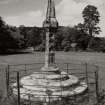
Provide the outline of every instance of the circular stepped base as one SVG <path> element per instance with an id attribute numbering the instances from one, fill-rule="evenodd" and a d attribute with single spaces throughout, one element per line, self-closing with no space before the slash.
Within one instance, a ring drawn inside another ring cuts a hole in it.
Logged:
<path id="1" fill-rule="evenodd" d="M 62 97 L 71 96 L 77 95 L 84 92 L 87 88 L 87 84 L 85 82 L 81 81 L 76 77 L 72 75 L 69 75 L 65 72 L 60 72 L 59 70 L 59 73 L 57 68 L 57 72 L 42 71 L 41 73 L 37 72 L 34 72 L 32 75 L 26 76 L 22 78 L 21 77 L 20 83 L 21 85 L 20 90 L 21 98 L 24 99 L 28 99 L 30 95 L 30 99 L 33 101 L 37 100 L 36 99 L 40 101 L 46 101 L 44 100 L 48 101 L 49 99 L 49 93 L 51 98 L 50 102 L 51 101 L 52 101 L 60 99 L 61 97 L 62 95 Z M 18 92 L 17 91 L 17 85 L 15 82 L 13 85 L 12 83 L 13 92 L 16 96 Z"/>
<path id="2" fill-rule="evenodd" d="M 33 90 L 24 88 L 20 88 L 20 90 L 21 98 L 24 99 L 28 100 L 30 95 L 30 99 L 33 101 L 37 100 L 38 102 L 38 100 L 41 101 L 47 100 L 45 101 L 49 100 L 48 95 L 46 93 L 46 89 L 43 89 L 43 91 L 37 90 Z M 67 90 L 63 91 L 63 89 L 61 93 L 61 91 L 55 92 L 54 91 L 50 97 L 51 97 L 51 99 L 50 101 L 52 101 L 60 99 L 62 97 L 72 96 L 80 94 L 84 92 L 87 88 L 87 84 L 85 82 L 81 82 L 80 85 L 72 90 Z M 15 88 L 13 88 L 13 91 L 16 96 L 17 94 L 17 89 Z"/>

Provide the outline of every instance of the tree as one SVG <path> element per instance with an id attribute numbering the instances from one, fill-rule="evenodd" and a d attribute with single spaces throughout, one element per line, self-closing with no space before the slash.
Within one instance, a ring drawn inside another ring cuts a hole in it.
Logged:
<path id="1" fill-rule="evenodd" d="M 74 27 L 75 29 L 84 33 L 86 33 L 85 25 L 81 23 L 79 23 L 75 26 Z"/>
<path id="2" fill-rule="evenodd" d="M 83 15 L 84 21 L 84 25 L 86 30 L 90 36 L 93 36 L 95 34 L 99 34 L 100 30 L 100 29 L 97 25 L 99 22 L 99 17 L 100 17 L 99 13 L 97 9 L 97 7 L 90 5 L 89 5 L 85 7 L 82 13 Z"/>
<path id="3" fill-rule="evenodd" d="M 25 45 L 24 37 L 21 33 L 19 28 L 13 26 L 9 26 L 9 28 L 11 35 L 13 38 L 15 42 L 15 49 L 23 49 Z"/>
<path id="4" fill-rule="evenodd" d="M 12 49 L 17 46 L 14 45 L 16 45 L 15 42 L 14 38 L 11 36 L 11 33 L 8 27 L 2 19 L 0 16 L 0 52 L 4 53 L 8 51 L 8 49 Z"/>
<path id="5" fill-rule="evenodd" d="M 86 50 L 87 46 L 88 46 L 89 36 L 86 31 L 85 26 L 84 24 L 80 23 L 79 24 L 75 26 L 75 28 L 77 31 L 78 36 L 77 37 L 77 48 L 79 49 Z"/>
<path id="6" fill-rule="evenodd" d="M 34 49 L 41 44 L 42 44 L 42 40 L 41 31 L 39 28 L 35 27 L 34 27 L 32 28 L 31 28 L 30 32 L 29 30 L 27 34 L 28 34 L 27 40 L 28 38 L 28 44 L 33 47 L 34 47 Z"/>
<path id="7" fill-rule="evenodd" d="M 65 27 L 59 27 L 55 36 L 55 49 L 59 51 L 63 49 L 62 42 L 64 39 L 64 35 L 63 34 L 64 30 L 63 32 L 64 28 Z"/>
<path id="8" fill-rule="evenodd" d="M 29 44 L 30 40 L 30 37 L 33 36 L 29 34 L 29 33 L 32 28 L 33 27 L 26 27 L 23 25 L 21 25 L 18 29 L 20 33 L 21 37 L 23 37 L 23 38 L 22 42 L 23 40 L 22 48 L 25 48 L 30 47 L 30 42 Z"/>
<path id="9" fill-rule="evenodd" d="M 99 16 L 100 18 L 99 11 L 98 13 L 97 7 L 96 7 L 92 5 L 87 5 L 84 9 L 82 13 L 83 14 L 84 24 L 85 30 L 89 35 L 90 39 L 88 44 L 88 48 L 92 40 L 92 37 L 96 35 L 94 34 L 99 34 L 100 30 L 100 27 L 97 26 L 99 22 Z"/>

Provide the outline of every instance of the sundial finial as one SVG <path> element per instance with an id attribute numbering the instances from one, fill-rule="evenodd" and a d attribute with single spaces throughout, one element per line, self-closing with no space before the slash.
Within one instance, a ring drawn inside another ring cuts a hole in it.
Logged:
<path id="1" fill-rule="evenodd" d="M 43 24 L 43 27 L 48 28 L 57 28 L 58 27 L 58 23 L 56 17 L 55 7 L 54 0 L 48 0 L 48 4 L 47 9 L 46 18 Z"/>
<path id="2" fill-rule="evenodd" d="M 54 0 L 48 0 L 48 5 L 47 9 L 46 18 L 56 18 L 55 9 Z"/>
<path id="3" fill-rule="evenodd" d="M 45 22 L 44 20 L 43 25 L 44 29 L 45 27 L 46 33 L 46 41 L 45 56 L 45 69 L 44 67 L 45 70 L 49 69 L 49 65 L 54 64 L 55 60 L 55 55 L 54 48 L 55 50 L 54 45 L 54 40 L 55 32 L 56 32 L 58 27 L 58 23 L 56 17 L 55 7 L 54 0 L 48 0 L 48 4 L 47 9 Z"/>

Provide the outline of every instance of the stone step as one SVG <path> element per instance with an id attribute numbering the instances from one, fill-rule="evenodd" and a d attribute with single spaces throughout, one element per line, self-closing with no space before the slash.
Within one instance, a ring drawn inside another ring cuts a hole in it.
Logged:
<path id="1" fill-rule="evenodd" d="M 64 97 L 68 96 L 72 96 L 77 95 L 84 92 L 87 88 L 87 84 L 85 82 L 81 82 L 80 85 L 71 90 L 70 89 L 68 90 L 62 91 L 64 90 L 60 91 L 56 92 L 57 91 L 53 92 L 52 91 L 51 97 L 56 98 L 57 101 L 57 98 L 63 96 Z M 20 90 L 21 98 L 26 99 L 29 97 L 30 94 L 30 97 L 34 99 L 36 97 L 38 97 L 42 100 L 44 100 L 45 97 L 47 100 L 48 96 L 45 91 L 41 92 L 37 91 L 29 90 L 25 88 L 21 88 Z M 17 89 L 15 88 L 13 88 L 13 91 L 16 96 L 17 94 Z"/>
<path id="2" fill-rule="evenodd" d="M 21 85 L 22 85 L 26 88 L 29 88 L 35 86 L 41 86 L 46 87 L 47 86 L 52 87 L 50 86 L 55 87 L 64 87 L 76 84 L 79 82 L 78 78 L 72 75 L 68 75 L 69 79 L 68 79 L 64 81 L 59 81 L 47 79 L 37 79 L 35 76 L 37 75 L 34 75 L 34 78 L 30 77 L 32 76 L 27 76 L 23 77 L 20 81 Z"/>

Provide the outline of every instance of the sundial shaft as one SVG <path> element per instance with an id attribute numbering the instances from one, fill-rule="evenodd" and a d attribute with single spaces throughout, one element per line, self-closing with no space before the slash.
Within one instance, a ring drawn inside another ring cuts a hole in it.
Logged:
<path id="1" fill-rule="evenodd" d="M 54 0 L 48 0 L 48 4 L 47 9 L 46 18 L 44 22 L 43 23 L 43 27 L 45 28 L 46 32 L 46 41 L 45 56 L 45 67 L 48 67 L 51 62 L 52 61 L 53 64 L 54 62 L 55 55 L 54 50 L 54 35 L 58 27 L 58 23 L 56 17 L 55 9 Z M 52 43 L 50 42 L 52 39 Z M 50 59 L 54 59 L 52 60 Z"/>
<path id="2" fill-rule="evenodd" d="M 48 67 L 49 65 L 49 51 L 50 53 L 49 48 L 49 33 L 50 35 L 49 28 L 46 33 L 46 43 L 45 56 L 45 67 Z"/>

